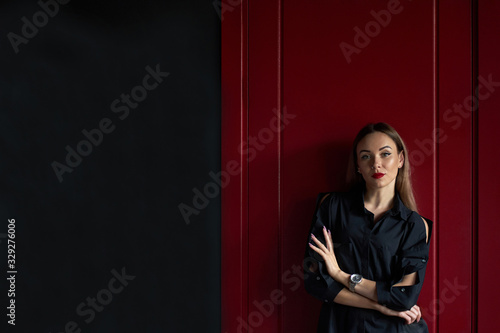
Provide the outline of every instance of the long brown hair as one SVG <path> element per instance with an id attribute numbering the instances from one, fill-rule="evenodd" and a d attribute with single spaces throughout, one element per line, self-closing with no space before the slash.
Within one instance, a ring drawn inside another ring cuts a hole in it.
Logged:
<path id="1" fill-rule="evenodd" d="M 358 168 L 357 161 L 357 144 L 367 135 L 376 132 L 380 132 L 387 135 L 396 143 L 398 154 L 402 151 L 404 155 L 404 162 L 402 168 L 398 170 L 398 174 L 396 180 L 396 188 L 404 205 L 411 210 L 417 211 L 417 207 L 414 196 L 411 180 L 411 170 L 408 151 L 402 139 L 395 129 L 388 124 L 383 122 L 377 123 L 369 123 L 361 129 L 355 138 L 352 146 L 351 155 L 347 171 L 347 183 L 350 187 L 357 185 L 365 185 L 362 175 L 356 172 Z"/>

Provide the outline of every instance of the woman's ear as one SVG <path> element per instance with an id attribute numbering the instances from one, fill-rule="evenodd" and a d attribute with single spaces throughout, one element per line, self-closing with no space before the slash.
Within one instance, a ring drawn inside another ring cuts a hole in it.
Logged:
<path id="1" fill-rule="evenodd" d="M 405 159 L 404 152 L 405 151 L 401 151 L 398 155 L 399 155 L 399 161 L 398 168 L 402 168 L 402 167 L 404 164 Z"/>

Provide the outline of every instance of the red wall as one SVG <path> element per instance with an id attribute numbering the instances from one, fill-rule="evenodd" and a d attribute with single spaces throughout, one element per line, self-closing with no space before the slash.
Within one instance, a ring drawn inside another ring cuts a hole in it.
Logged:
<path id="1" fill-rule="evenodd" d="M 493 126 L 499 117 L 494 108 L 500 104 L 500 98 L 486 87 L 480 89 L 479 109 L 469 104 L 481 77 L 500 81 L 500 74 L 495 64 L 499 51 L 496 41 L 500 28 L 495 16 L 499 8 L 490 2 L 446 1 L 332 1 L 222 0 L 222 165 L 228 176 L 228 185 L 222 189 L 222 332 L 309 332 L 315 329 L 320 303 L 305 293 L 299 270 L 317 193 L 342 189 L 350 145 L 357 131 L 368 122 L 385 121 L 394 126 L 405 139 L 410 152 L 419 213 L 435 221 L 429 267 L 419 303 L 432 332 L 482 332 L 492 328 L 493 299 L 484 297 L 499 289 L 486 282 L 497 271 L 486 261 L 499 246 L 494 241 L 493 199 L 500 197 L 491 176 L 500 159 L 494 150 Z M 368 38 L 359 37 L 358 28 L 368 32 Z M 284 125 L 282 130 L 276 128 L 276 121 Z"/>
<path id="2" fill-rule="evenodd" d="M 498 314 L 495 310 L 500 292 L 500 284 L 491 282 L 491 277 L 500 276 L 500 268 L 497 264 L 498 253 L 500 253 L 500 243 L 498 235 L 500 229 L 498 225 L 496 208 L 500 197 L 500 182 L 496 174 L 500 159 L 496 151 L 500 142 L 497 131 L 500 123 L 500 71 L 498 59 L 500 59 L 500 47 L 498 41 L 500 34 L 500 24 L 499 20 L 500 6 L 499 1 L 480 1 L 478 8 L 478 64 L 479 74 L 485 78 L 491 75 L 496 84 L 490 91 L 482 90 L 484 97 L 479 103 L 480 107 L 475 114 L 474 120 L 475 124 L 475 167 L 474 178 L 476 187 L 475 192 L 475 212 L 474 216 L 476 236 L 476 249 L 478 257 L 476 265 L 477 310 L 478 332 L 492 332 L 498 330 L 496 323 Z"/>

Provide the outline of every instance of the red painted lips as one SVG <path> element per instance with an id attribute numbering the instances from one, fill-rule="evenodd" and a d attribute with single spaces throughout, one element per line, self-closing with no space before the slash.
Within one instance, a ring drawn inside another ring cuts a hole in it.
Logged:
<path id="1" fill-rule="evenodd" d="M 372 175 L 373 178 L 378 179 L 382 178 L 385 174 L 383 173 L 376 173 Z"/>

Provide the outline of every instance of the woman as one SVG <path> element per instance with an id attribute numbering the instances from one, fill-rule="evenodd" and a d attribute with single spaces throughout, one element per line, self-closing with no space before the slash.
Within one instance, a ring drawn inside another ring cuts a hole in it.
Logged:
<path id="1" fill-rule="evenodd" d="M 355 138 L 352 149 L 353 158 L 350 167 L 351 189 L 347 192 L 335 192 L 319 195 L 304 262 L 306 291 L 323 301 L 317 332 L 341 333 L 356 332 L 428 332 L 427 326 L 416 303 L 423 283 L 428 258 L 432 221 L 422 218 L 417 212 L 411 184 L 408 152 L 399 134 L 387 123 L 367 124 Z"/>

